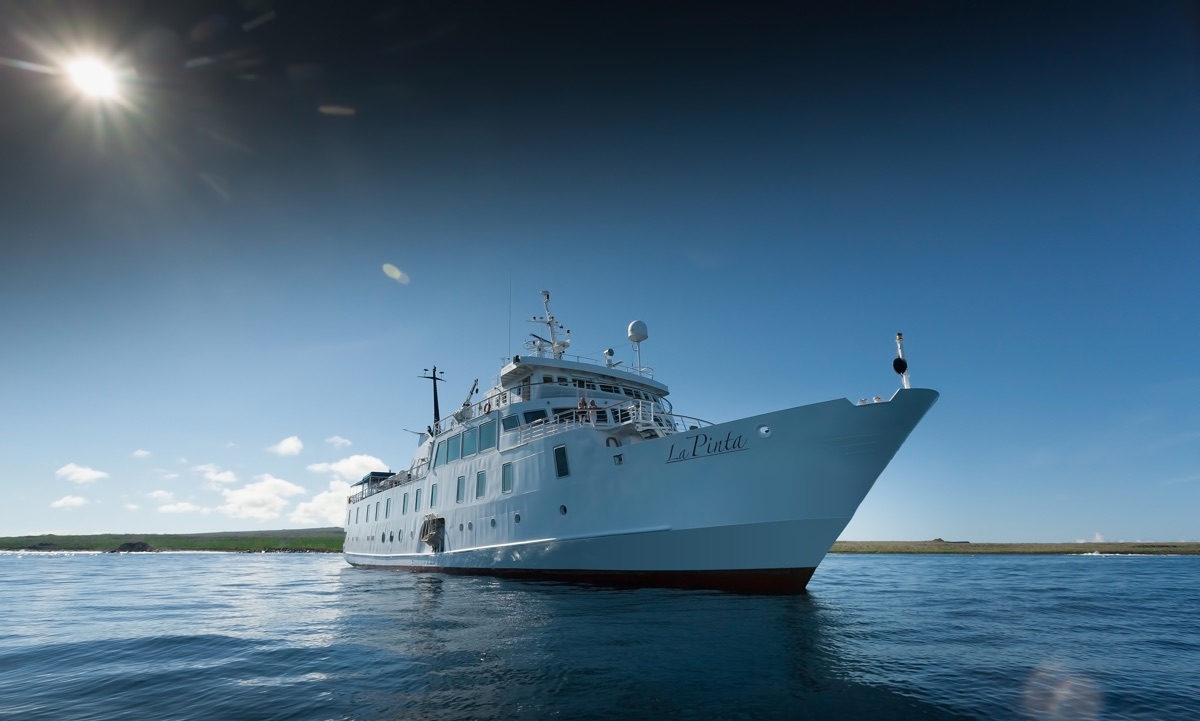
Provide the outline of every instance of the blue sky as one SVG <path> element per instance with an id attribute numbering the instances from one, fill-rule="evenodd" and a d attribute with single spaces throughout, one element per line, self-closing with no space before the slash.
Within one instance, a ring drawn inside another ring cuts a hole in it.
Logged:
<path id="1" fill-rule="evenodd" d="M 0 56 L 52 67 L 79 46 L 120 61 L 123 95 L 102 103 L 77 97 L 60 76 L 0 64 L 0 89 L 16 109 L 0 126 L 0 329 L 0 533 L 186 532 L 336 525 L 348 481 L 377 463 L 404 468 L 431 413 L 423 367 L 444 369 L 443 407 L 459 402 L 476 377 L 485 386 L 524 338 L 544 287 L 583 355 L 611 346 L 631 358 L 623 329 L 636 317 L 650 326 L 643 354 L 681 413 L 718 421 L 831 398 L 890 395 L 894 332 L 904 331 L 914 385 L 939 389 L 943 396 L 888 468 L 843 538 L 995 541 L 1200 540 L 1194 519 L 1200 503 L 1200 272 L 1198 27 L 1191 5 L 974 4 L 934 3 L 899 10 L 886 4 L 693 6 L 687 15 L 656 4 L 548 4 L 532 19 L 481 9 L 297 4 L 274 12 L 261 3 L 198 4 L 88 16 L 87 4 L 18 3 L 9 9 Z M 383 275 L 384 262 L 403 269 L 407 285 Z"/>

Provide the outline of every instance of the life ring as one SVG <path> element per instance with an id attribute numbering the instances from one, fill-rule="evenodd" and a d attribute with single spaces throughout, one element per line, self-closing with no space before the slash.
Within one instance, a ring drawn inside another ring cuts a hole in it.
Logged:
<path id="1" fill-rule="evenodd" d="M 483 408 L 483 413 L 489 413 L 491 409 L 490 401 L 489 401 L 487 402 L 486 402 Z"/>

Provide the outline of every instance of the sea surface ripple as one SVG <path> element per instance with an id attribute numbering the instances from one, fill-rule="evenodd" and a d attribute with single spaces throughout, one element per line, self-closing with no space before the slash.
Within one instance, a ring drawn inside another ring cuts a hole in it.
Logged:
<path id="1" fill-rule="evenodd" d="M 1200 719 L 1200 557 L 832 555 L 820 566 L 805 596 L 773 597 L 651 589 L 634 590 L 352 569 L 337 555 L 0 553 L 0 719 L 154 719 L 158 721 L 204 719 L 796 719 Z"/>

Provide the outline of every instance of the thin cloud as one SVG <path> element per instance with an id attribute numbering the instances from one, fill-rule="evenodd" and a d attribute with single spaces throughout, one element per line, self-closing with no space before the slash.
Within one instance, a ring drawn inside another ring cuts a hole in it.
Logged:
<path id="1" fill-rule="evenodd" d="M 189 502 L 179 502 L 177 503 L 159 506 L 157 510 L 162 513 L 191 513 L 198 512 L 206 515 L 210 510 Z"/>
<path id="2" fill-rule="evenodd" d="M 125 510 L 134 511 L 140 510 L 140 506 L 136 504 L 128 503 L 124 505 Z"/>
<path id="3" fill-rule="evenodd" d="M 89 501 L 85 498 L 78 496 L 67 495 L 49 504 L 52 508 L 61 509 L 77 508 L 86 505 Z"/>
<path id="4" fill-rule="evenodd" d="M 298 436 L 291 436 L 282 440 L 278 443 L 272 446 L 268 446 L 265 450 L 280 456 L 296 456 L 301 452 L 304 446 L 301 440 Z"/>
<path id="5" fill-rule="evenodd" d="M 224 484 L 237 483 L 236 475 L 231 471 L 222 470 L 220 467 L 214 464 L 201 464 L 193 467 L 191 470 L 202 473 L 207 480 L 213 483 Z"/>
<path id="6" fill-rule="evenodd" d="M 162 476 L 162 480 L 173 480 L 179 477 L 179 473 L 167 473 Z"/>
<path id="7" fill-rule="evenodd" d="M 325 439 L 325 442 L 336 447 L 343 447 L 352 445 L 351 441 L 338 435 L 334 435 Z"/>
<path id="8" fill-rule="evenodd" d="M 145 458 L 151 456 L 152 452 L 144 449 L 140 449 L 135 450 L 131 455 L 136 458 Z"/>
<path id="9" fill-rule="evenodd" d="M 56 476 L 81 485 L 95 482 L 96 480 L 108 478 L 110 474 L 106 472 L 101 471 L 84 466 L 80 466 L 74 463 L 70 463 L 58 469 L 55 473 Z"/>
<path id="10" fill-rule="evenodd" d="M 319 473 L 333 473 L 339 480 L 356 481 L 371 471 L 382 471 L 388 469 L 388 465 L 378 458 L 363 454 L 357 454 L 332 463 L 319 463 L 307 465 L 307 469 L 312 472 Z"/>
<path id="11" fill-rule="evenodd" d="M 156 490 L 147 494 L 147 497 L 156 502 L 164 503 L 173 500 L 173 493 L 165 490 Z"/>
<path id="12" fill-rule="evenodd" d="M 237 489 L 221 489 L 226 503 L 217 507 L 217 511 L 233 518 L 246 518 L 260 520 L 269 520 L 278 518 L 289 503 L 288 497 L 307 493 L 304 488 L 266 473 L 255 477 L 255 481 Z"/>

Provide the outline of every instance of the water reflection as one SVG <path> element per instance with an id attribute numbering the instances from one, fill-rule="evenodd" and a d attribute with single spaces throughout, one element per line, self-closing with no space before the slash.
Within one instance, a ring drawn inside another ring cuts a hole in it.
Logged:
<path id="1" fill-rule="evenodd" d="M 340 575 L 346 605 L 341 620 L 345 641 L 357 646 L 370 673 L 359 675 L 355 701 L 429 718 L 496 717 L 538 718 L 553 714 L 571 718 L 715 717 L 792 718 L 804 708 L 836 718 L 917 718 L 951 718 L 940 710 L 840 676 L 839 646 L 828 637 L 843 622 L 816 597 L 748 597 L 716 592 L 649 589 L 625 590 L 576 585 L 347 569 Z"/>

